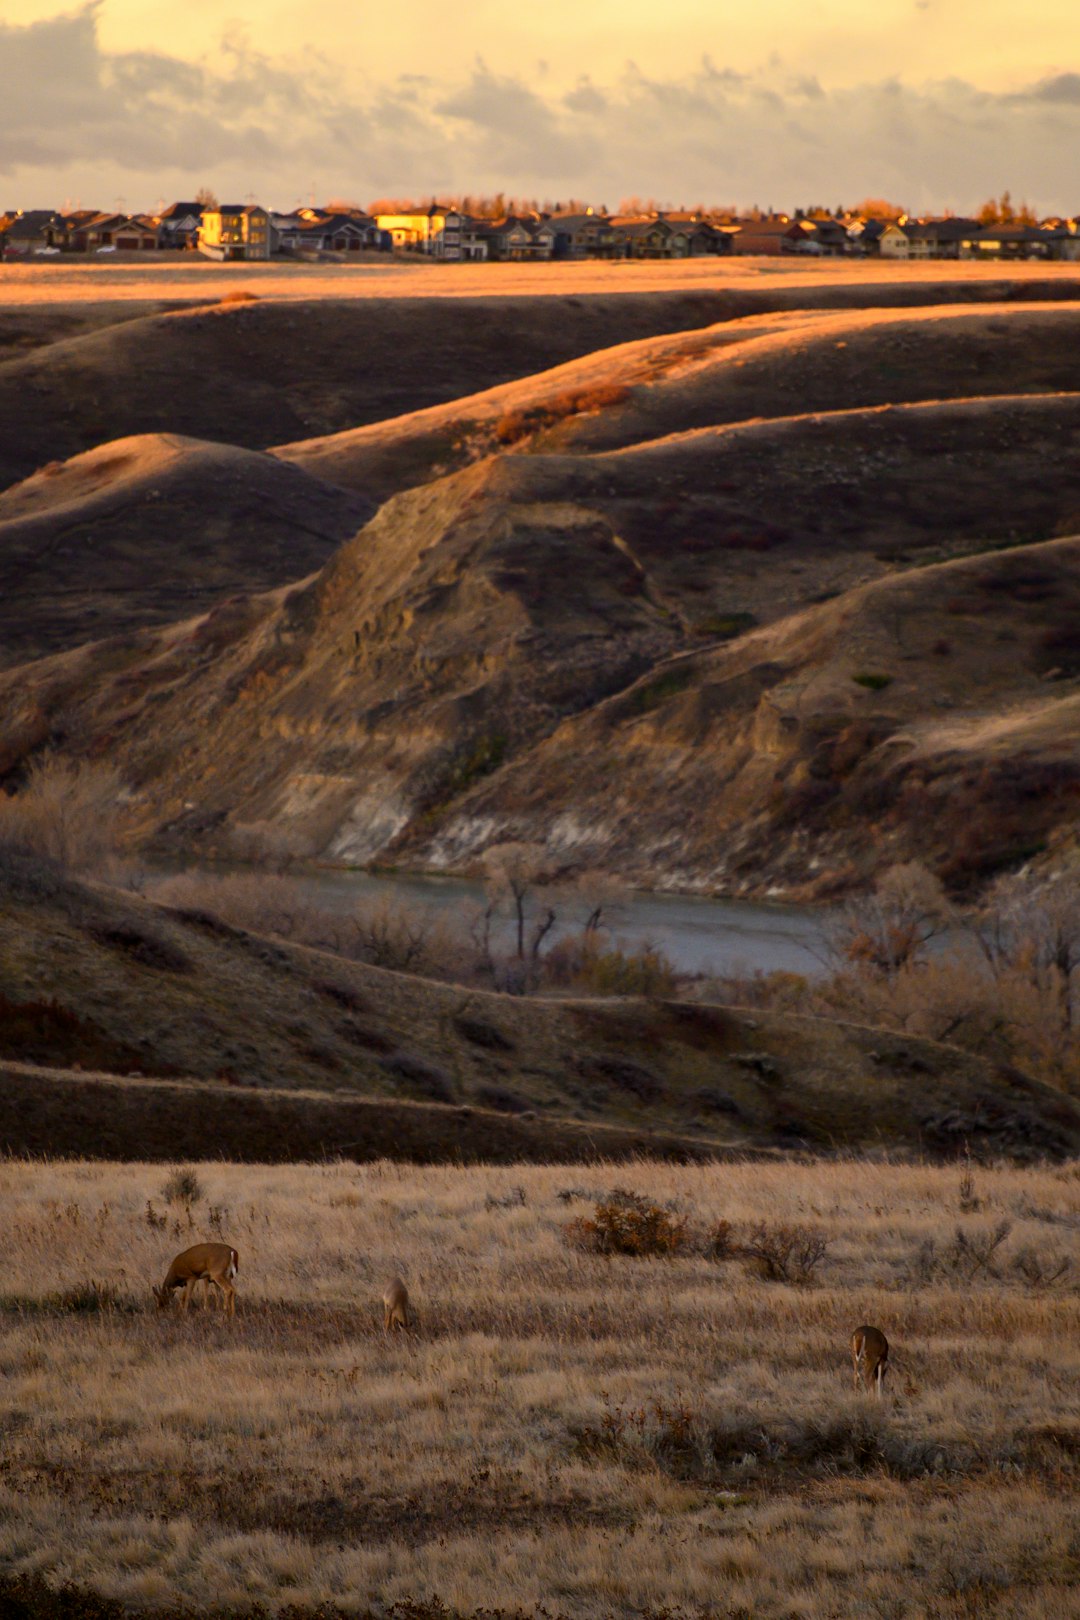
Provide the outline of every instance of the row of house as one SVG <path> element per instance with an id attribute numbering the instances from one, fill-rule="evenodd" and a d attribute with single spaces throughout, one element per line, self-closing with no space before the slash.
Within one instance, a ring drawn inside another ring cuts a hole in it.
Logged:
<path id="1" fill-rule="evenodd" d="M 64 213 L 41 210 L 0 213 L 0 253 L 4 256 L 195 250 L 215 260 L 260 260 L 278 253 L 304 257 L 378 251 L 425 255 L 447 261 L 686 258 L 717 254 L 875 256 L 888 260 L 1010 258 L 1080 261 L 1080 219 L 1054 218 L 1037 225 L 983 225 L 972 219 L 881 219 L 856 216 L 780 215 L 752 219 L 678 211 L 619 216 L 600 211 L 513 214 L 501 219 L 478 218 L 438 204 L 411 212 L 369 214 L 361 210 L 301 208 L 289 214 L 274 213 L 253 202 L 206 207 L 196 202 L 177 202 L 155 217 L 82 210 Z"/>

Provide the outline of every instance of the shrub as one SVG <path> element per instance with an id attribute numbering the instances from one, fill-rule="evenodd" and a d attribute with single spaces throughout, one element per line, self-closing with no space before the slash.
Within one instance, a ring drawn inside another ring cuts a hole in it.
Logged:
<path id="1" fill-rule="evenodd" d="M 596 1203 L 593 1217 L 577 1217 L 564 1225 L 565 1240 L 572 1246 L 588 1252 L 609 1256 L 617 1254 L 635 1257 L 669 1257 L 686 1251 L 689 1241 L 686 1217 L 676 1218 L 667 1209 L 639 1195 L 616 1189 L 604 1200 Z"/>
<path id="2" fill-rule="evenodd" d="M 702 1243 L 702 1251 L 706 1257 L 719 1261 L 726 1260 L 738 1255 L 738 1246 L 735 1241 L 731 1223 L 724 1219 L 716 1220 L 705 1234 Z"/>
<path id="3" fill-rule="evenodd" d="M 753 1230 L 741 1251 L 751 1269 L 767 1280 L 804 1285 L 810 1283 L 818 1266 L 828 1253 L 829 1241 L 819 1229 L 795 1224 L 772 1224 L 761 1222 Z"/>
<path id="4" fill-rule="evenodd" d="M 168 1203 L 174 1204 L 179 1203 L 190 1205 L 203 1197 L 203 1188 L 195 1172 L 188 1169 L 175 1169 L 170 1174 L 161 1188 L 161 1196 Z"/>
<path id="5" fill-rule="evenodd" d="M 586 935 L 577 940 L 562 940 L 549 954 L 545 964 L 551 982 L 596 995 L 635 995 L 664 998 L 673 994 L 677 979 L 676 969 L 660 947 L 649 944 L 628 951 L 620 947 L 605 948 L 592 936 Z"/>
<path id="6" fill-rule="evenodd" d="M 116 771 L 106 766 L 82 762 L 73 763 L 49 757 L 32 764 L 21 792 L 14 795 L 0 794 L 0 846 L 55 861 L 62 868 L 82 871 L 100 868 L 117 852 L 119 834 L 121 781 Z"/>

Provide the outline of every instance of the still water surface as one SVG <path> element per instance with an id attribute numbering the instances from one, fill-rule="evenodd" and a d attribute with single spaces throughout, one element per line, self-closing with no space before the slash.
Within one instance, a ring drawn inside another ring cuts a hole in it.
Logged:
<path id="1" fill-rule="evenodd" d="M 660 946 L 680 971 L 719 974 L 788 971 L 809 975 L 822 973 L 827 912 L 803 907 L 641 893 L 619 904 L 609 937 L 630 948 L 649 943 Z M 466 914 L 484 900 L 481 884 L 464 879 L 401 874 L 374 875 L 361 872 L 326 871 L 306 874 L 300 879 L 311 899 L 327 909 L 347 910 L 358 900 L 387 896 L 409 904 Z"/>

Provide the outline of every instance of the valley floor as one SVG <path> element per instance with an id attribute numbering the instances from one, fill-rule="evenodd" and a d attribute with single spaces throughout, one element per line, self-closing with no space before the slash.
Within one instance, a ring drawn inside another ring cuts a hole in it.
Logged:
<path id="1" fill-rule="evenodd" d="M 1069 1612 L 1080 1578 L 1077 1501 L 1080 1436 L 1079 1172 L 1075 1164 L 1043 1169 L 976 1168 L 965 1186 L 961 1170 L 865 1162 L 420 1169 L 390 1164 L 283 1167 L 193 1166 L 194 1187 L 154 1166 L 8 1160 L 0 1166 L 0 1219 L 6 1238 L 0 1321 L 0 1566 L 73 1581 L 139 1605 L 335 1603 L 356 1609 L 435 1594 L 454 1611 L 499 1608 L 593 1617 L 671 1608 L 722 1616 L 1038 1617 Z M 569 1246 L 563 1228 L 619 1184 L 661 1202 L 702 1235 L 727 1220 L 737 1246 L 761 1223 L 814 1227 L 829 1244 L 809 1286 L 767 1281 L 739 1258 L 711 1259 L 700 1242 L 674 1259 L 603 1258 Z M 235 1322 L 209 1309 L 159 1315 L 149 1293 L 178 1249 L 219 1236 L 241 1256 Z M 848 1338 L 865 1321 L 888 1333 L 894 1361 L 883 1405 L 852 1393 Z M 395 1270 L 405 1275 L 420 1315 L 414 1338 L 384 1336 L 378 1300 Z"/>

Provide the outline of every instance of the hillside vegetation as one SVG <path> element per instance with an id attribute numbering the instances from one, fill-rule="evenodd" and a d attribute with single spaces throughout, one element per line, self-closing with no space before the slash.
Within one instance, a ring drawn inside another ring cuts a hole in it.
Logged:
<path id="1" fill-rule="evenodd" d="M 111 1158 L 199 1152 L 200 1132 L 212 1133 L 214 1151 L 239 1158 L 296 1159 L 344 1152 L 350 1156 L 578 1158 L 661 1150 L 685 1155 L 792 1146 L 870 1148 L 878 1143 L 951 1155 L 963 1137 L 977 1151 L 1056 1156 L 1080 1149 L 1080 1106 L 1015 1069 L 935 1043 L 840 1022 L 669 1000 L 512 997 L 395 973 L 230 927 L 205 912 L 167 909 L 105 887 L 66 880 L 43 863 L 8 857 L 0 875 L 5 934 L 0 964 L 0 1061 L 8 1061 L 0 1114 L 0 1147 L 15 1152 L 62 1151 Z"/>
<path id="2" fill-rule="evenodd" d="M 130 844 L 203 858 L 244 855 L 258 829 L 295 857 L 461 870 L 507 840 L 543 845 L 551 865 L 604 867 L 639 885 L 806 898 L 856 891 L 897 860 L 925 859 L 956 895 L 974 894 L 996 873 L 1067 840 L 1075 819 L 1076 545 L 1080 524 L 1080 399 L 1070 367 L 1079 331 L 1073 281 L 942 278 L 897 284 L 870 278 L 687 287 L 669 294 L 231 303 L 115 321 L 2 363 L 51 367 L 42 412 L 73 366 L 98 377 L 106 348 L 147 345 L 161 368 L 222 379 L 201 393 L 233 438 L 278 445 L 273 456 L 147 433 L 49 467 L 0 496 L 0 554 L 11 668 L 0 674 L 0 772 L 13 788 L 43 753 L 110 763 L 121 777 Z M 146 428 L 185 401 L 148 365 L 127 404 Z M 289 439 L 283 417 L 316 397 L 348 430 Z"/>

